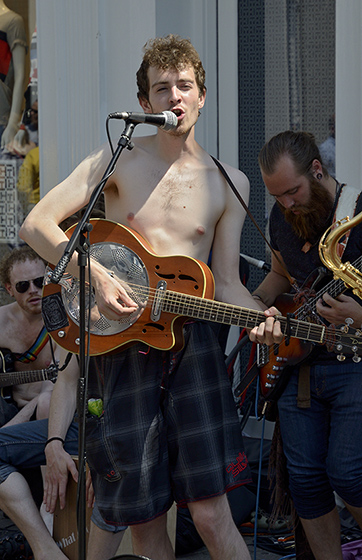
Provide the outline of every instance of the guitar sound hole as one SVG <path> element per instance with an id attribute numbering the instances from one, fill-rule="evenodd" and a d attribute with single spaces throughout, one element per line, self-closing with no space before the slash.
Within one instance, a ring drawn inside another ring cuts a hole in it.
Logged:
<path id="1" fill-rule="evenodd" d="M 171 280 L 175 278 L 175 275 L 173 274 L 163 274 L 159 272 L 156 274 L 161 278 Z"/>
<path id="2" fill-rule="evenodd" d="M 179 279 L 183 281 L 187 281 L 196 282 L 196 279 L 195 278 L 184 274 L 180 274 L 179 277 Z"/>
<path id="3" fill-rule="evenodd" d="M 160 324 L 156 323 L 149 323 L 145 324 L 145 327 L 154 328 L 158 329 L 160 331 L 164 331 L 164 326 Z M 144 328 L 142 332 L 144 333 L 148 330 Z"/>

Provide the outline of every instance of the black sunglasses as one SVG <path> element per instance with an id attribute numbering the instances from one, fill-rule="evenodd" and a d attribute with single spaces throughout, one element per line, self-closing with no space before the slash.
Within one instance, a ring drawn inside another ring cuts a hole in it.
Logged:
<path id="1" fill-rule="evenodd" d="M 19 293 L 23 293 L 27 292 L 30 286 L 30 283 L 33 283 L 35 287 L 39 289 L 43 287 L 43 276 L 30 280 L 20 281 L 15 284 L 16 291 Z"/>

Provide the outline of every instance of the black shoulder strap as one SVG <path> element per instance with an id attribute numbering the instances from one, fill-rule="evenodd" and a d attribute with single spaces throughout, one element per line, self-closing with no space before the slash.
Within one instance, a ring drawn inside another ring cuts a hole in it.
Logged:
<path id="1" fill-rule="evenodd" d="M 215 158 L 210 154 L 210 155 L 214 162 L 217 166 L 227 182 L 242 205 L 251 220 L 274 255 L 282 267 L 286 274 L 288 279 L 292 286 L 296 287 L 295 280 L 291 277 L 284 264 L 280 260 L 278 256 L 273 249 L 264 234 L 255 220 L 248 207 L 233 183 L 230 177 L 224 168 L 220 161 Z"/>

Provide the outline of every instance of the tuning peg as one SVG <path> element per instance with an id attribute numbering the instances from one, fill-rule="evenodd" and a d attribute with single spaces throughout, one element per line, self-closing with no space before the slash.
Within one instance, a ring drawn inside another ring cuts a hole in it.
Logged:
<path id="1" fill-rule="evenodd" d="M 361 357 L 356 354 L 352 357 L 353 362 L 355 363 L 359 363 L 361 361 Z"/>
<path id="2" fill-rule="evenodd" d="M 354 322 L 354 320 L 352 318 L 348 317 L 345 320 L 345 325 L 341 327 L 341 331 L 348 334 L 349 328 Z"/>
<path id="3" fill-rule="evenodd" d="M 341 362 L 345 360 L 345 356 L 343 354 L 339 354 L 338 356 L 337 354 L 337 359 Z"/>

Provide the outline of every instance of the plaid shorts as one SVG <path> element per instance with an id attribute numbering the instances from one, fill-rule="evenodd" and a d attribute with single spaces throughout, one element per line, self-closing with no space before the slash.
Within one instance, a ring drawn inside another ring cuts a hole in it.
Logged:
<path id="1" fill-rule="evenodd" d="M 89 397 L 102 397 L 105 411 L 100 418 L 94 416 L 87 418 L 87 457 L 91 470 L 97 503 L 102 516 L 108 524 L 127 525 L 149 521 L 167 511 L 174 501 L 181 505 L 219 495 L 251 480 L 249 468 L 243 445 L 239 421 L 221 349 L 209 324 L 198 322 L 184 327 L 185 344 L 182 350 L 176 353 L 157 350 L 137 344 L 117 354 L 97 357 L 95 370 L 89 381 Z"/>

